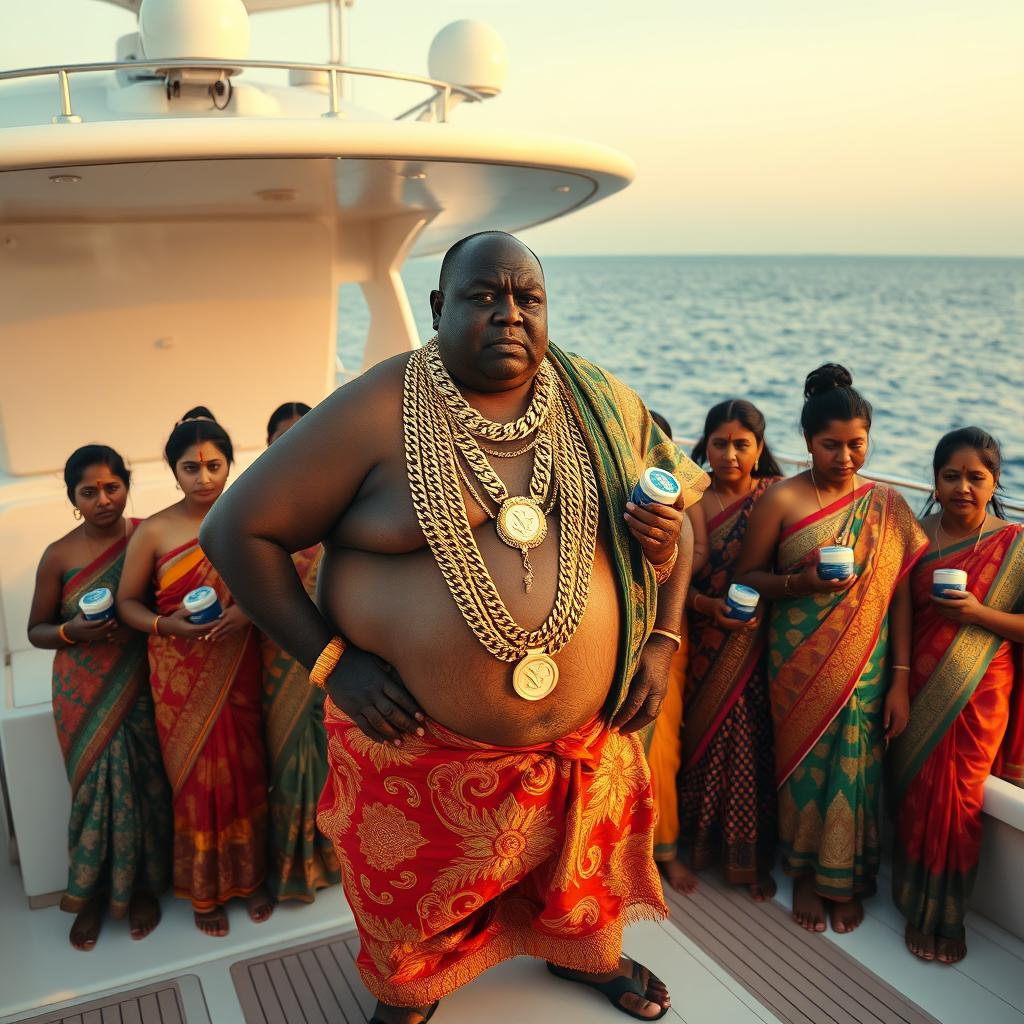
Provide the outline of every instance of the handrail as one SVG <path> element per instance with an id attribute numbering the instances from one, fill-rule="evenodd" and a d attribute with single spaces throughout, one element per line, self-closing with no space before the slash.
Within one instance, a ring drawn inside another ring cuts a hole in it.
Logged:
<path id="1" fill-rule="evenodd" d="M 867 469 L 858 472 L 862 477 L 902 489 L 926 493 L 931 493 L 934 485 L 893 474 L 882 473 Z M 776 461 L 781 464 L 795 466 L 802 470 L 810 467 L 811 463 L 809 457 L 786 455 L 773 451 Z M 1000 495 L 1000 501 L 1005 509 L 1024 515 L 1024 498 L 1011 497 Z M 691 448 L 696 444 L 696 439 L 682 438 L 676 442 L 680 447 Z"/>
<path id="2" fill-rule="evenodd" d="M 327 63 L 323 64 L 285 61 L 246 60 L 164 59 L 103 62 L 72 65 L 55 65 L 0 71 L 0 81 L 6 81 L 51 76 L 57 76 L 61 109 L 53 119 L 54 123 L 79 123 L 82 119 L 72 111 L 69 79 L 72 74 L 112 71 L 147 69 L 156 72 L 197 69 L 224 70 L 259 69 L 320 72 L 329 75 L 329 110 L 322 116 L 337 117 L 341 114 L 338 80 L 341 76 L 365 77 L 423 85 L 434 89 L 434 97 L 412 109 L 419 109 L 432 101 L 436 106 L 438 120 L 443 123 L 447 121 L 453 93 L 473 102 L 480 102 L 488 97 L 470 88 L 427 77 L 400 72 Z M 408 116 L 408 111 L 395 119 Z"/>

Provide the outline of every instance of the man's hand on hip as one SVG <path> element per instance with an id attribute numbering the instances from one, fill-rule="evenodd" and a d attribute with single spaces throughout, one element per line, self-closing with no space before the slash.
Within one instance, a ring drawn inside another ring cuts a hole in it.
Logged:
<path id="1" fill-rule="evenodd" d="M 349 644 L 335 670 L 327 681 L 327 692 L 334 704 L 341 710 L 373 741 L 400 746 L 404 735 L 425 735 L 421 723 L 425 718 L 424 713 L 402 682 L 394 668 L 380 657 Z"/>
<path id="2" fill-rule="evenodd" d="M 668 686 L 669 667 L 676 648 L 671 639 L 660 634 L 651 634 L 641 653 L 637 670 L 631 682 L 625 699 L 610 723 L 612 730 L 627 733 L 637 731 L 654 721 L 658 714 Z"/>

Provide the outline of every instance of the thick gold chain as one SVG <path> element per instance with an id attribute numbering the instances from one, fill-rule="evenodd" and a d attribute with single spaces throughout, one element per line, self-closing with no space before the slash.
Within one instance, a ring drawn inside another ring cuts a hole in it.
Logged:
<path id="1" fill-rule="evenodd" d="M 566 405 L 568 400 L 547 364 L 542 364 L 552 392 L 548 404 L 553 457 L 553 477 L 558 483 L 560 520 L 558 574 L 554 605 L 539 629 L 528 630 L 516 623 L 502 599 L 477 546 L 460 487 L 456 434 L 466 425 L 462 417 L 454 424 L 449 416 L 450 402 L 437 389 L 428 360 L 436 346 L 430 345 L 411 354 L 405 374 L 403 394 L 403 428 L 409 487 L 418 522 L 460 613 L 474 634 L 492 655 L 505 662 L 519 661 L 528 650 L 543 650 L 553 655 L 571 640 L 586 609 L 595 550 L 599 507 L 596 481 L 583 435 Z M 529 433 L 541 426 L 542 419 L 529 428 Z"/>

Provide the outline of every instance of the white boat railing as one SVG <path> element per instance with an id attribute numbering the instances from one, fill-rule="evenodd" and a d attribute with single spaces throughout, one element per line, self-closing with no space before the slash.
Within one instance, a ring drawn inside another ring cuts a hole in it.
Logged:
<path id="1" fill-rule="evenodd" d="M 137 60 L 79 64 L 56 65 L 0 71 L 0 82 L 53 76 L 58 87 L 60 110 L 51 120 L 56 124 L 78 124 L 84 119 L 73 111 L 70 80 L 73 75 L 101 72 L 149 70 L 161 76 L 179 70 L 235 71 L 249 69 L 296 71 L 326 74 L 328 82 L 328 109 L 321 116 L 337 118 L 342 117 L 340 83 L 343 76 L 388 80 L 429 87 L 435 91 L 432 96 L 394 118 L 400 120 L 415 112 L 432 106 L 435 118 L 442 123 L 447 122 L 454 95 L 474 103 L 488 98 L 467 87 L 413 74 L 330 63 L 321 64 L 285 61 L 243 60 L 204 60 L 190 59 Z"/>
<path id="2" fill-rule="evenodd" d="M 904 490 L 929 494 L 935 485 L 897 475 L 880 472 L 867 468 L 858 472 L 862 477 Z M 786 455 L 773 451 L 776 461 L 782 466 L 792 466 L 800 470 L 807 470 L 811 465 L 809 457 Z M 1013 512 L 1016 518 L 1024 518 L 1024 498 L 1011 497 L 1000 494 L 999 498 L 1007 512 Z M 691 449 L 696 443 L 696 439 L 684 438 L 675 440 L 678 446 L 687 450 Z"/>

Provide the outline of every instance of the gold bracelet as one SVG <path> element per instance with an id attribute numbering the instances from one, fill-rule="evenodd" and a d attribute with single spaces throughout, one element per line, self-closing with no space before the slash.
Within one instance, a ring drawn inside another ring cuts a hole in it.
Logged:
<path id="1" fill-rule="evenodd" d="M 652 563 L 652 567 L 655 573 L 656 584 L 660 586 L 671 576 L 678 558 L 678 545 L 673 551 L 669 558 L 662 563 L 658 564 Z"/>
<path id="2" fill-rule="evenodd" d="M 682 645 L 682 635 L 666 629 L 656 627 L 651 630 L 651 635 L 657 634 L 665 636 L 675 641 L 677 651 Z"/>
<path id="3" fill-rule="evenodd" d="M 786 574 L 784 580 L 784 594 L 788 595 L 792 595 L 791 582 L 793 574 Z"/>
<path id="4" fill-rule="evenodd" d="M 338 636 L 334 636 L 329 642 L 319 656 L 309 675 L 310 684 L 325 690 L 327 681 L 339 662 L 346 648 L 345 640 Z"/>
<path id="5" fill-rule="evenodd" d="M 157 614 L 153 621 L 151 629 L 154 635 L 161 635 L 159 632 L 158 624 L 162 616 Z"/>
<path id="6" fill-rule="evenodd" d="M 910 671 L 912 668 L 908 665 L 893 665 L 892 668 L 893 670 Z"/>
<path id="7" fill-rule="evenodd" d="M 67 636 L 65 630 L 66 623 L 62 623 L 59 627 L 59 636 L 63 642 L 70 646 L 74 645 L 76 642 Z"/>

